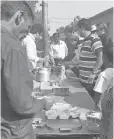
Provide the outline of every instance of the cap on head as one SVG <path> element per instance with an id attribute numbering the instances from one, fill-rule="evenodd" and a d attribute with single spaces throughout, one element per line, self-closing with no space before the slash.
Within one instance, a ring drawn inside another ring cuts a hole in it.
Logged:
<path id="1" fill-rule="evenodd" d="M 96 25 L 92 25 L 92 27 L 91 31 L 97 31 L 98 29 Z"/>

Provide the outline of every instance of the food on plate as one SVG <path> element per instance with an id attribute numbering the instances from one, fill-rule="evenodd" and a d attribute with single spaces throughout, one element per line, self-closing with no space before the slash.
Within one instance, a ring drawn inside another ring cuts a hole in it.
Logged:
<path id="1" fill-rule="evenodd" d="M 80 117 L 80 113 L 76 110 L 80 109 L 77 107 L 73 107 L 69 109 L 70 115 L 72 118 L 79 118 Z"/>
<path id="2" fill-rule="evenodd" d="M 78 112 L 74 112 L 76 113 L 72 113 L 70 114 L 72 118 L 79 118 L 80 117 L 80 113 Z"/>
<path id="3" fill-rule="evenodd" d="M 69 109 L 70 115 L 71 115 L 75 113 L 77 113 L 78 107 L 72 107 Z"/>
<path id="4" fill-rule="evenodd" d="M 76 107 L 71 107 L 69 110 L 69 112 L 75 112 L 80 108 L 78 107 L 74 106 Z"/>
<path id="5" fill-rule="evenodd" d="M 80 107 L 72 107 L 72 105 L 64 103 L 57 103 L 53 104 L 53 105 L 50 110 L 45 112 L 45 116 L 46 115 L 48 119 L 56 119 L 58 117 L 61 119 L 69 119 L 70 117 L 73 118 L 79 118 L 80 116 L 80 112 L 78 112 L 79 108 Z"/>
<path id="6" fill-rule="evenodd" d="M 59 118 L 62 119 L 68 119 L 70 116 L 70 114 L 68 110 L 62 110 L 64 111 L 59 111 Z"/>
<path id="7" fill-rule="evenodd" d="M 72 106 L 69 104 L 59 103 L 55 103 L 52 108 L 52 109 L 57 110 L 61 111 L 59 110 L 63 111 L 61 110 L 67 110 Z"/>
<path id="8" fill-rule="evenodd" d="M 102 116 L 101 112 L 89 112 L 88 114 L 87 112 L 87 117 L 90 118 L 101 119 L 101 115 Z"/>
<path id="9" fill-rule="evenodd" d="M 36 98 L 39 97 L 43 96 L 43 93 L 41 92 L 32 92 L 32 96 Z"/>
<path id="10" fill-rule="evenodd" d="M 46 115 L 48 119 L 56 119 L 58 115 L 57 111 L 55 110 L 51 110 L 53 109 L 50 110 L 45 112 L 45 116 Z"/>
<path id="11" fill-rule="evenodd" d="M 46 122 L 40 118 L 34 118 L 33 122 L 32 123 L 33 128 L 40 127 L 41 127 L 45 126 Z"/>

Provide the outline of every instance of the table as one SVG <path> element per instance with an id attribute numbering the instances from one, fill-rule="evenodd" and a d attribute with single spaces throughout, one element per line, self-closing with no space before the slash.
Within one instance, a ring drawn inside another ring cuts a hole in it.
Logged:
<path id="1" fill-rule="evenodd" d="M 72 95 L 66 96 L 64 97 L 64 101 L 65 101 L 70 104 L 72 104 L 76 106 L 78 106 L 82 108 L 93 110 L 97 110 L 95 108 L 95 104 L 92 99 L 89 95 L 87 91 L 82 86 L 80 82 L 78 81 L 70 81 L 72 80 L 65 82 L 64 81 L 63 86 L 67 84 L 68 84 L 72 87 L 70 88 L 72 93 L 70 94 Z M 44 127 L 40 129 L 41 128 L 36 128 L 34 131 L 37 137 L 41 137 L 45 138 L 49 137 L 54 138 L 54 137 L 58 138 L 62 137 L 60 138 L 66 137 L 64 138 L 69 137 L 67 138 L 75 137 L 73 138 L 77 137 L 81 137 L 84 136 L 85 139 L 85 136 L 94 137 L 100 136 L 99 135 L 99 131 L 94 132 L 90 131 L 89 132 L 87 126 L 86 128 L 86 124 L 85 120 L 81 120 L 83 125 L 82 129 L 78 130 L 73 130 L 70 132 L 63 132 L 55 131 L 48 129 L 45 127 Z"/>

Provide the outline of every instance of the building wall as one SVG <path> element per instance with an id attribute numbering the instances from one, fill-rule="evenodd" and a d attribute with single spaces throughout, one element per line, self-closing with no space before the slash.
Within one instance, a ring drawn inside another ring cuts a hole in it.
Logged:
<path id="1" fill-rule="evenodd" d="M 90 18 L 92 24 L 98 24 L 102 22 L 105 23 L 107 23 L 109 28 L 109 33 L 108 31 L 109 37 L 113 38 L 112 39 L 114 43 L 113 32 L 113 8 L 111 8 L 101 13 Z"/>

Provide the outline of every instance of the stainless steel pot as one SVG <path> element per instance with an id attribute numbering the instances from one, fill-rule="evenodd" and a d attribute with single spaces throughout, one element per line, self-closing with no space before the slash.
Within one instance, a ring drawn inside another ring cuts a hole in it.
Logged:
<path id="1" fill-rule="evenodd" d="M 37 71 L 36 76 L 36 80 L 40 82 L 45 82 L 50 81 L 51 71 L 51 69 L 49 68 L 39 68 Z"/>

